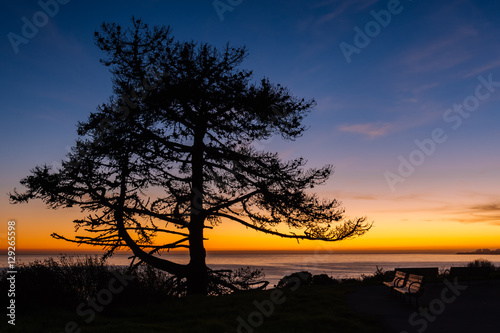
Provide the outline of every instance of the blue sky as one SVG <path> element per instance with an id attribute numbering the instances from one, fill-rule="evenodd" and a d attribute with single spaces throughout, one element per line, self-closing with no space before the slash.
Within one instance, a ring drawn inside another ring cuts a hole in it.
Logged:
<path id="1" fill-rule="evenodd" d="M 5 193 L 19 186 L 18 181 L 36 165 L 45 163 L 57 165 L 76 138 L 76 123 L 86 119 L 98 104 L 105 102 L 111 94 L 111 75 L 99 61 L 102 55 L 93 42 L 93 35 L 103 21 L 128 25 L 131 16 L 141 17 L 150 25 L 170 25 L 176 38 L 224 46 L 227 42 L 239 46 L 246 45 L 250 53 L 242 67 L 254 70 L 256 80 L 266 75 L 273 82 L 287 86 L 295 95 L 317 100 L 317 106 L 306 120 L 311 129 L 299 140 L 291 143 L 276 139 L 258 144 L 266 149 L 279 151 L 283 157 L 305 156 L 312 167 L 331 162 L 337 171 L 320 191 L 322 195 L 337 197 L 344 202 L 348 215 L 366 215 L 380 226 L 373 237 L 383 238 L 382 233 L 402 225 L 430 233 L 436 225 L 456 226 L 465 235 L 475 228 L 491 238 L 500 236 L 500 144 L 499 120 L 500 88 L 494 84 L 500 81 L 500 1 L 351 0 L 277 1 L 222 0 L 215 3 L 231 9 L 218 13 L 213 1 L 41 1 L 58 5 L 58 11 L 41 24 L 37 33 L 15 48 L 9 39 L 12 33 L 22 37 L 23 17 L 30 21 L 43 18 L 43 9 L 37 1 L 17 1 L 2 4 L 0 58 L 2 102 L 0 132 L 0 191 Z M 491 93 L 476 105 L 467 117 L 460 116 L 460 127 L 453 129 L 458 113 L 448 113 L 448 122 L 444 117 L 449 109 L 467 100 L 473 104 L 477 88 L 485 81 L 492 81 L 493 86 L 479 88 L 482 94 Z M 22 219 L 27 206 L 10 206 L 4 194 L 0 201 L 1 219 Z M 340 45 L 346 43 L 355 46 L 356 33 L 360 30 L 370 38 L 369 44 L 352 54 L 348 63 Z M 420 152 L 415 140 L 427 143 L 435 129 L 441 129 L 447 141 L 436 144 L 429 155 Z M 418 162 L 410 176 L 402 176 L 398 171 L 402 158 L 408 161 L 411 156 Z M 373 13 L 391 13 L 388 8 L 396 8 L 385 27 L 376 22 Z M 400 178 L 391 184 L 387 179 L 388 172 Z M 367 26 L 377 30 L 366 31 Z M 454 244 L 460 244 L 460 235 Z"/>

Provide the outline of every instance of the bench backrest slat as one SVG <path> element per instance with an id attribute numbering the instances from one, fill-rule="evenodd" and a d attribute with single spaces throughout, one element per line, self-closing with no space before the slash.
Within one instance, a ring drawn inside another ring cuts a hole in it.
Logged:
<path id="1" fill-rule="evenodd" d="M 394 287 L 403 287 L 405 286 L 407 282 L 408 274 L 404 272 L 400 271 L 395 271 L 395 275 L 393 280 L 392 282 Z"/>
<path id="2" fill-rule="evenodd" d="M 399 271 L 396 271 L 395 274 L 394 280 L 399 279 L 405 279 L 407 274 L 403 272 Z"/>
<path id="3" fill-rule="evenodd" d="M 437 278 L 439 272 L 439 268 L 437 267 L 408 267 L 404 268 L 395 268 L 395 270 L 404 272 L 408 274 L 412 274 L 419 275 L 431 280 Z"/>
<path id="4" fill-rule="evenodd" d="M 416 275 L 414 274 L 410 274 L 408 278 L 407 285 L 410 291 L 412 292 L 416 292 L 420 290 L 423 280 L 423 276 Z"/>

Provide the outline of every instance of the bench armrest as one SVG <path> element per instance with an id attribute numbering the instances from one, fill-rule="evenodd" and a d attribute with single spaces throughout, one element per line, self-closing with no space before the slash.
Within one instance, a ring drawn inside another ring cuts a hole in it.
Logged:
<path id="1" fill-rule="evenodd" d="M 406 279 L 402 278 L 396 278 L 394 282 L 394 286 L 397 287 L 402 287 L 404 284 L 404 280 Z"/>
<path id="2" fill-rule="evenodd" d="M 420 282 L 415 281 L 410 283 L 407 288 L 409 294 L 422 294 L 424 289 L 422 283 Z M 417 291 L 413 293 L 411 287 L 416 284 L 418 285 Z"/>

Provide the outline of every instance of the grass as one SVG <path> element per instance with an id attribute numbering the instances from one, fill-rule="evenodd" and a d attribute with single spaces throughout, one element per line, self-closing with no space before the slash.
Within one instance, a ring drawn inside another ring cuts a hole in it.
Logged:
<path id="1" fill-rule="evenodd" d="M 376 320 L 358 315 L 346 305 L 345 296 L 355 284 L 340 283 L 325 276 L 312 276 L 306 272 L 292 274 L 288 287 L 274 290 L 240 292 L 227 295 L 203 297 L 176 297 L 171 278 L 158 271 L 147 269 L 133 274 L 133 279 L 126 280 L 127 284 L 122 290 L 116 291 L 120 286 L 113 271 L 125 272 L 109 266 L 96 258 L 74 258 L 62 257 L 58 260 L 49 259 L 17 267 L 16 282 L 16 326 L 8 325 L 6 316 L 0 323 L 0 332 L 51 332 L 56 333 L 111 332 L 215 332 L 219 333 L 228 332 L 338 332 L 375 333 L 384 332 Z M 10 289 L 6 271 L 0 273 L 0 286 L 2 290 Z M 92 310 L 88 300 L 97 298 L 98 310 Z M 110 281 L 114 281 L 115 292 L 110 292 Z M 302 279 L 301 288 L 292 279 Z"/>
<path id="2" fill-rule="evenodd" d="M 364 276 L 360 279 L 335 280 L 325 275 L 312 276 L 309 272 L 298 272 L 284 278 L 280 283 L 284 288 L 261 291 L 249 291 L 219 296 L 197 297 L 176 297 L 171 277 L 154 270 L 147 269 L 133 274 L 133 279 L 127 280 L 127 285 L 118 291 L 120 285 L 116 279 L 116 268 L 108 266 L 103 262 L 92 258 L 76 259 L 63 257 L 58 261 L 51 259 L 18 267 L 16 278 L 16 326 L 7 325 L 8 316 L 0 322 L 0 332 L 37 332 L 70 333 L 99 332 L 106 333 L 121 332 L 197 332 L 237 332 L 241 333 L 266 332 L 305 333 L 309 332 L 366 333 L 379 333 L 386 332 L 381 322 L 377 319 L 356 313 L 346 304 L 346 295 L 360 285 L 377 284 L 391 276 L 379 268 L 372 276 Z M 9 289 L 6 272 L 0 272 L 0 286 L 3 294 Z M 500 273 L 488 261 L 480 260 L 469 264 L 477 266 L 491 266 L 493 273 Z M 98 307 L 103 306 L 98 310 L 91 310 L 88 299 L 98 299 Z M 114 281 L 115 292 L 110 292 L 110 281 Z M 301 288 L 297 288 L 297 278 L 301 281 Z"/>
<path id="3" fill-rule="evenodd" d="M 341 285 L 331 286 L 307 286 L 294 291 L 285 288 L 279 298 L 272 296 L 272 290 L 262 291 L 252 291 L 229 295 L 213 297 L 188 297 L 177 299 L 169 299 L 163 302 L 145 302 L 132 305 L 122 305 L 114 300 L 101 312 L 96 314 L 95 320 L 88 324 L 84 321 L 89 316 L 79 316 L 76 311 L 76 306 L 72 309 L 55 306 L 33 305 L 28 313 L 17 314 L 15 332 L 65 332 L 65 325 L 71 321 L 77 322 L 78 327 L 67 332 L 92 332 L 96 333 L 125 332 L 218 332 L 299 332 L 303 333 L 312 332 L 366 333 L 370 332 L 377 333 L 385 332 L 376 320 L 358 315 L 351 310 L 345 302 L 345 296 L 350 290 L 349 286 Z M 273 305 L 274 309 L 270 308 L 271 296 L 283 303 Z M 264 304 L 264 311 L 259 311 L 254 303 Z M 249 325 L 244 329 L 240 321 L 244 321 Z M 0 327 L 5 331 L 5 320 Z"/>

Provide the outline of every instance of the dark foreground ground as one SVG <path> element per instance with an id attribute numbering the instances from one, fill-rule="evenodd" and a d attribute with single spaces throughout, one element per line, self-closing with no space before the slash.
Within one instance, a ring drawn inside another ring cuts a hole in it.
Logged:
<path id="1" fill-rule="evenodd" d="M 100 311 L 89 312 L 90 307 L 86 305 L 77 311 L 78 304 L 62 307 L 50 306 L 42 301 L 33 301 L 25 311 L 18 307 L 15 326 L 8 325 L 6 316 L 0 324 L 0 332 L 66 332 L 77 333 L 92 332 L 119 333 L 134 332 L 213 332 L 221 333 L 230 332 L 251 333 L 255 332 L 314 333 L 397 333 L 406 332 L 431 333 L 435 332 L 466 333 L 472 332 L 491 333 L 500 332 L 500 280 L 472 282 L 465 290 L 462 284 L 452 287 L 441 282 L 428 284 L 424 295 L 420 300 L 421 308 L 409 304 L 398 297 L 390 294 L 388 288 L 380 284 L 360 285 L 307 286 L 296 290 L 249 292 L 219 297 L 192 297 L 155 302 L 137 300 L 134 304 L 127 303 L 116 297 Z"/>
<path id="2" fill-rule="evenodd" d="M 458 287 L 454 282 L 447 284 L 440 282 L 428 284 L 424 294 L 419 300 L 420 306 L 416 307 L 414 301 L 411 305 L 405 302 L 397 295 L 390 295 L 388 287 L 382 285 L 358 287 L 355 292 L 347 294 L 347 302 L 357 313 L 375 316 L 383 321 L 389 328 L 388 332 L 427 333 L 469 333 L 473 332 L 490 333 L 500 332 L 500 280 L 493 280 L 489 281 L 474 281 L 470 283 L 458 283 Z"/>
<path id="3" fill-rule="evenodd" d="M 351 286 L 335 285 L 333 286 L 308 286 L 298 289 L 255 291 L 216 297 L 188 297 L 181 299 L 171 299 L 157 303 L 138 300 L 133 304 L 124 304 L 118 297 L 100 311 L 94 311 L 91 316 L 90 307 L 86 305 L 77 310 L 78 304 L 64 307 L 54 307 L 38 301 L 31 304 L 28 312 L 19 310 L 16 314 L 16 327 L 6 325 L 5 317 L 0 324 L 0 332 L 64 332 L 79 333 L 90 332 L 110 333 L 117 332 L 121 333 L 174 332 L 218 333 L 233 332 L 245 333 L 262 332 L 316 333 L 322 332 L 357 333 L 387 333 L 386 329 L 380 320 L 371 316 L 359 314 L 346 304 L 346 294 L 352 291 Z"/>

